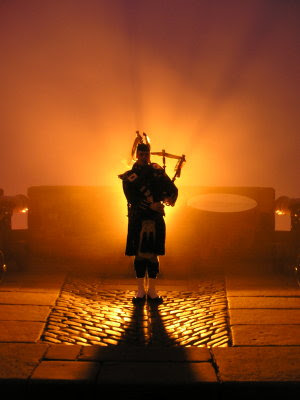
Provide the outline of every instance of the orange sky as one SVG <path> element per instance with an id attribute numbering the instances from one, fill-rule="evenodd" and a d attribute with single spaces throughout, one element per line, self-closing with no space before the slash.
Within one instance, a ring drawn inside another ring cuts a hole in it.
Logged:
<path id="1" fill-rule="evenodd" d="M 189 0 L 102 0 L 25 0 L 1 0 L 0 5 L 0 98 L 1 154 L 2 166 L 0 186 L 8 194 L 26 193 L 28 187 L 36 185 L 120 185 L 117 175 L 127 168 L 121 161 L 127 158 L 137 129 L 147 132 L 151 138 L 152 150 L 159 151 L 163 148 L 172 153 L 186 155 L 188 161 L 177 185 L 258 186 L 275 187 L 277 195 L 299 196 L 299 86 L 299 20 L 300 2 L 292 0 L 248 0 L 243 1 Z M 174 163 L 167 163 L 167 171 L 172 177 Z"/>

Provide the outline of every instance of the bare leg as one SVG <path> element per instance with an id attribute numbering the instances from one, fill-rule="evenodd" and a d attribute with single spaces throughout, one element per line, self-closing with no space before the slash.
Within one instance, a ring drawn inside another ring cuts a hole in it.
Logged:
<path id="1" fill-rule="evenodd" d="M 162 297 L 158 296 L 156 289 L 156 281 L 157 275 L 159 271 L 159 261 L 157 256 L 156 256 L 149 260 L 148 267 L 148 286 L 147 293 L 148 297 L 151 301 L 155 301 L 157 304 L 161 304 L 163 301 Z"/>

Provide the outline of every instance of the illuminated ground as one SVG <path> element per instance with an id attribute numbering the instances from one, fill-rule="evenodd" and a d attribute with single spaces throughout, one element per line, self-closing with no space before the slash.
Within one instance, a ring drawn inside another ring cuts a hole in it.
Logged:
<path id="1" fill-rule="evenodd" d="M 147 303 L 143 306 L 134 306 L 131 300 L 136 291 L 106 288 L 96 278 L 84 278 L 80 276 L 69 276 L 63 287 L 55 306 L 50 313 L 42 338 L 43 342 L 54 343 L 107 346 L 122 344 L 128 344 L 144 346 L 158 345 L 169 346 L 187 346 L 209 347 L 220 346 L 225 347 L 230 346 L 230 339 L 228 326 L 227 303 L 224 283 L 222 279 L 212 280 L 204 280 L 197 286 L 197 290 L 189 291 L 172 290 L 158 291 L 164 298 L 164 304 L 156 306 Z"/>
<path id="2" fill-rule="evenodd" d="M 157 308 L 150 307 L 134 308 L 131 299 L 136 282 L 133 278 L 95 277 L 67 276 L 67 272 L 55 271 L 54 265 L 37 263 L 37 269 L 17 273 L 9 272 L 0 286 L 0 384 L 7 384 L 10 391 L 14 389 L 23 393 L 24 389 L 40 391 L 42 395 L 51 388 L 55 394 L 64 387 L 68 394 L 72 388 L 78 393 L 78 388 L 82 387 L 83 394 L 96 389 L 103 398 L 103 390 L 108 389 L 109 395 L 114 390 L 124 398 L 124 392 L 133 399 L 138 387 L 143 398 L 145 389 L 151 391 L 151 399 L 162 389 L 167 394 L 178 392 L 191 394 L 195 388 L 201 395 L 206 388 L 216 391 L 226 398 L 243 398 L 250 388 L 251 399 L 257 396 L 257 392 L 278 394 L 278 388 L 285 399 L 299 387 L 300 327 L 300 299 L 299 288 L 294 281 L 287 277 L 255 272 L 239 274 L 226 272 L 226 293 L 228 304 L 228 319 L 223 280 L 209 275 L 192 279 L 170 280 L 161 275 L 158 285 L 159 292 L 165 296 L 165 303 Z M 230 341 L 228 339 L 226 322 L 230 328 Z M 233 390 L 237 396 L 231 397 Z"/>

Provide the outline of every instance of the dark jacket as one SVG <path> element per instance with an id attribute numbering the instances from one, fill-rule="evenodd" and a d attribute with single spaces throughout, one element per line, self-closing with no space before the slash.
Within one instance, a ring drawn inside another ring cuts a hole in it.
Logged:
<path id="1" fill-rule="evenodd" d="M 154 254 L 161 255 L 165 254 L 165 222 L 162 214 L 149 208 L 152 202 L 159 202 L 168 197 L 173 197 L 175 203 L 178 194 L 178 190 L 175 185 L 166 174 L 163 168 L 156 164 L 152 163 L 145 166 L 141 166 L 135 163 L 132 169 L 119 176 L 123 182 L 123 190 L 128 202 L 128 230 L 125 254 L 130 256 L 137 254 L 138 250 L 141 229 L 143 220 L 153 220 L 155 223 L 155 237 L 154 244 L 152 249 Z"/>

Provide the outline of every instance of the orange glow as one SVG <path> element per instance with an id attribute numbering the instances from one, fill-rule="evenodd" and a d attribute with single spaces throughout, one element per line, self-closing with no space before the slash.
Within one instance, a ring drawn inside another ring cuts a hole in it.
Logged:
<path id="1" fill-rule="evenodd" d="M 4 55 L 0 67 L 1 85 L 0 116 L 3 135 L 1 147 L 3 164 L 10 166 L 3 173 L 1 186 L 6 193 L 26 193 L 28 187 L 39 185 L 68 185 L 113 186 L 119 194 L 118 201 L 120 205 L 110 211 L 120 226 L 124 200 L 119 189 L 121 183 L 116 176 L 128 168 L 119 161 L 128 159 L 136 130 L 149 134 L 152 150 L 187 155 L 188 163 L 176 185 L 180 188 L 186 186 L 268 186 L 297 197 L 296 183 L 299 175 L 297 144 L 298 108 L 297 69 L 299 53 L 296 33 L 299 25 L 296 12 L 291 13 L 288 2 L 237 2 L 233 7 L 224 2 L 216 9 L 207 2 L 172 2 L 172 19 L 166 2 L 133 2 L 137 6 L 125 7 L 122 1 L 107 2 L 89 1 L 87 5 L 82 2 L 27 2 L 16 0 L 1 2 L 0 25 L 0 51 Z M 173 176 L 173 163 L 167 159 L 167 174 Z M 283 153 L 290 162 L 282 162 Z M 153 157 L 153 161 L 162 162 L 160 157 Z"/>

